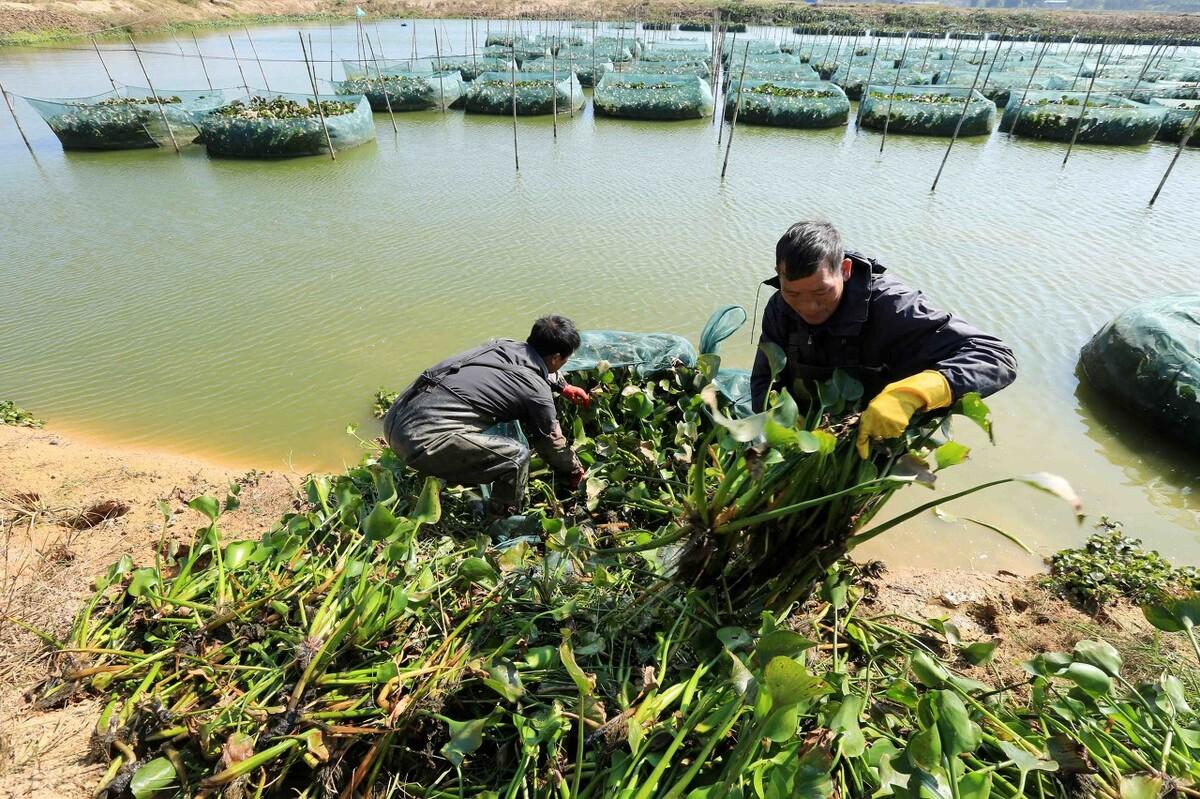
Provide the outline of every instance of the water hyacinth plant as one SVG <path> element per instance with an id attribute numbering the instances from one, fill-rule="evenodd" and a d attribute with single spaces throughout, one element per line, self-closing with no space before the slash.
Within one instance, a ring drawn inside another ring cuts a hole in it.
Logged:
<path id="1" fill-rule="evenodd" d="M 373 452 L 344 474 L 309 478 L 301 505 L 258 541 L 223 534 L 223 513 L 239 504 L 238 490 L 189 502 L 203 523 L 189 546 L 160 546 L 154 565 L 113 564 L 53 656 L 55 675 L 37 692 L 40 707 L 56 706 L 87 694 L 106 698 L 94 735 L 94 751 L 107 765 L 98 796 L 172 796 L 673 797 L 880 795 L 898 797 L 1054 794 L 1061 780 L 1087 779 L 1114 798 L 1122 779 L 1184 779 L 1196 768 L 1187 748 L 1199 740 L 1169 678 L 1134 694 L 1120 681 L 1118 660 L 1098 642 L 1029 665 L 1039 724 L 998 703 L 1002 692 L 955 674 L 950 659 L 987 657 L 986 646 L 933 641 L 936 621 L 915 620 L 913 628 L 864 616 L 839 554 L 921 511 L 869 528 L 870 519 L 891 493 L 966 458 L 938 414 L 919 419 L 903 438 L 878 445 L 865 462 L 854 451 L 853 432 L 862 386 L 840 374 L 797 403 L 790 393 L 775 394 L 764 414 L 733 420 L 709 383 L 718 359 L 703 355 L 700 365 L 640 375 L 602 363 L 571 378 L 591 391 L 591 408 L 561 410 L 588 474 L 583 494 L 567 492 L 540 464 L 533 464 L 529 512 L 486 528 L 469 513 L 464 498 L 406 470 L 388 450 Z M 988 427 L 987 409 L 969 396 L 954 411 Z M 1065 483 L 1043 475 L 1019 479 L 1073 500 Z M 1129 727 L 1092 717 L 1099 707 L 1129 720 Z M 1167 742 L 1161 760 L 1144 752 Z"/>
<path id="2" fill-rule="evenodd" d="M 320 96 L 319 103 L 311 95 L 274 93 L 256 95 L 233 101 L 197 118 L 200 140 L 211 155 L 242 157 L 290 157 L 328 153 L 329 141 L 339 150 L 358 145 L 375 138 L 375 126 L 369 102 L 364 96 Z"/>

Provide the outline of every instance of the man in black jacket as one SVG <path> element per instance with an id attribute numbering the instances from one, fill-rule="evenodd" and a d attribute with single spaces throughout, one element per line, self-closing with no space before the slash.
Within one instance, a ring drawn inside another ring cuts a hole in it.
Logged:
<path id="1" fill-rule="evenodd" d="M 787 355 L 786 367 L 773 387 L 767 357 L 760 351 L 756 358 L 750 383 L 754 410 L 762 411 L 770 388 L 790 388 L 798 381 L 824 381 L 839 367 L 863 383 L 867 396 L 874 396 L 861 418 L 857 446 L 862 458 L 868 455 L 869 441 L 901 436 L 916 412 L 947 407 L 968 391 L 989 395 L 1009 385 L 1016 377 L 1016 359 L 1006 344 L 944 311 L 933 308 L 920 293 L 887 274 L 876 261 L 844 250 L 840 235 L 830 223 L 801 221 L 788 229 L 776 246 L 776 276 L 764 283 L 779 290 L 768 300 L 763 317 L 761 341 L 779 345 Z"/>
<path id="2" fill-rule="evenodd" d="M 530 456 L 529 448 L 514 439 L 484 432 L 495 425 L 518 420 L 529 442 L 554 470 L 567 477 L 573 490 L 585 473 L 560 428 L 552 389 L 579 406 L 591 402 L 587 391 L 567 384 L 558 372 L 581 342 L 574 324 L 564 317 L 551 316 L 536 320 L 526 343 L 500 338 L 450 358 L 426 370 L 397 399 L 384 418 L 385 437 L 390 447 L 415 471 L 461 485 L 492 484 L 489 513 L 497 518 L 515 513 L 524 503 Z"/>

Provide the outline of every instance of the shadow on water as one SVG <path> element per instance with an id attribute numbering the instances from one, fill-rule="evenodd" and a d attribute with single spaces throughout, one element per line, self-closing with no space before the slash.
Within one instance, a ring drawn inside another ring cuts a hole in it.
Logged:
<path id="1" fill-rule="evenodd" d="M 1129 485 L 1142 486 L 1149 501 L 1158 508 L 1166 511 L 1173 522 L 1193 530 L 1200 524 L 1200 454 L 1181 443 L 1168 428 L 1153 424 L 1147 419 L 1122 407 L 1093 388 L 1081 377 L 1074 395 L 1080 402 L 1075 411 L 1083 423 L 1086 435 L 1097 445 L 1095 451 L 1123 472 Z"/>

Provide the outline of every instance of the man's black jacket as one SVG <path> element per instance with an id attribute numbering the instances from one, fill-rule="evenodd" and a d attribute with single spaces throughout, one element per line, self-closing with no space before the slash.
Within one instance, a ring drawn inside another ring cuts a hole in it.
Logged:
<path id="1" fill-rule="evenodd" d="M 782 347 L 787 356 L 787 366 L 776 386 L 792 387 L 796 380 L 820 381 L 828 379 L 834 368 L 842 368 L 861 381 L 869 398 L 888 384 L 926 370 L 936 370 L 946 377 L 955 399 L 972 390 L 986 396 L 1008 386 L 1016 377 L 1016 360 L 1011 350 L 998 338 L 984 333 L 944 311 L 931 307 L 921 293 L 886 274 L 883 266 L 856 253 L 846 253 L 853 263 L 852 275 L 845 283 L 842 299 L 832 317 L 821 325 L 809 326 L 786 303 L 778 290 L 769 300 L 763 313 L 761 342 L 772 342 Z M 767 357 L 760 351 L 756 357 L 751 380 L 753 410 L 762 411 L 771 380 Z M 779 277 L 763 282 L 767 285 L 779 289 Z"/>

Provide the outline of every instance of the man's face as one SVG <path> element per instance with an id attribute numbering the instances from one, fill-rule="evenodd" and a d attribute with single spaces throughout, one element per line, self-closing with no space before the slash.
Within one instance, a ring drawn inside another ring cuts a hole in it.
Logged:
<path id="1" fill-rule="evenodd" d="M 548 371 L 552 374 L 558 372 L 570 358 L 556 354 L 552 355 L 544 356 L 543 360 L 545 361 Z"/>
<path id="2" fill-rule="evenodd" d="M 793 280 L 787 279 L 784 265 L 777 265 L 777 271 L 780 281 L 780 290 L 786 303 L 809 325 L 819 325 L 824 323 L 835 313 L 842 296 L 845 282 L 850 276 L 853 264 L 848 258 L 835 267 L 822 266 L 809 276 Z"/>

